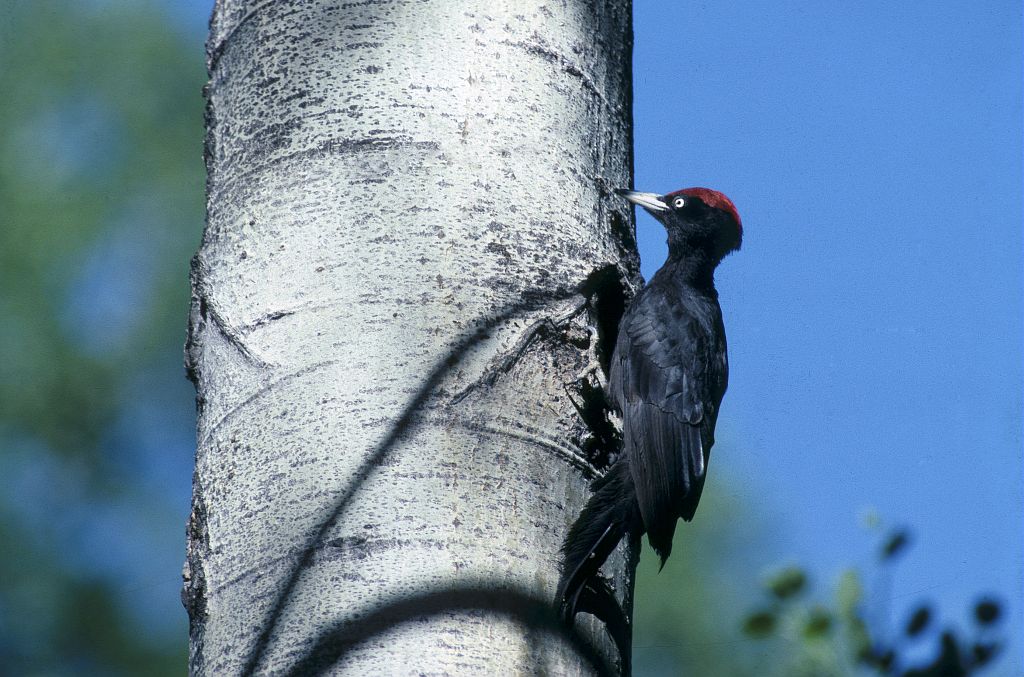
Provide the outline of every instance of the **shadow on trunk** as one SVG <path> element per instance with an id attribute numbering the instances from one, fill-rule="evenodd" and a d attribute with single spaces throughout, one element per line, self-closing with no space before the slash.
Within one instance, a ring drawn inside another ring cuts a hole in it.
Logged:
<path id="1" fill-rule="evenodd" d="M 308 536 L 300 558 L 279 591 L 242 671 L 242 675 L 253 675 L 259 666 L 270 640 L 304 570 L 308 567 L 321 542 L 366 480 L 385 460 L 400 438 L 417 424 L 419 414 L 450 371 L 457 367 L 470 350 L 488 338 L 494 328 L 522 314 L 538 310 L 557 302 L 577 298 L 580 311 L 596 295 L 600 296 L 613 289 L 621 296 L 621 284 L 617 267 L 609 265 L 595 271 L 577 287 L 542 293 L 525 293 L 523 299 L 506 307 L 483 321 L 477 330 L 457 341 L 435 365 L 383 438 L 362 462 L 351 481 L 340 493 L 334 504 L 313 533 Z M 556 616 L 546 619 L 538 613 L 541 606 L 552 615 L 550 600 L 541 600 L 523 592 L 509 592 L 497 597 L 493 591 L 482 597 L 479 590 L 457 588 L 448 590 L 431 592 L 404 600 L 395 601 L 373 614 L 379 624 L 386 618 L 402 618 L 426 614 L 435 615 L 445 610 L 477 608 L 502 613 L 528 625 L 531 618 L 538 627 L 555 628 Z M 588 661 L 597 656 L 589 645 L 580 644 L 583 640 L 575 632 L 558 625 L 561 634 L 575 638 L 574 643 Z M 350 647 L 356 640 L 346 639 L 346 644 L 333 644 L 336 639 L 321 638 L 316 649 L 301 665 L 327 650 L 320 645 L 329 641 L 330 646 Z M 347 649 L 333 649 L 336 659 Z"/>

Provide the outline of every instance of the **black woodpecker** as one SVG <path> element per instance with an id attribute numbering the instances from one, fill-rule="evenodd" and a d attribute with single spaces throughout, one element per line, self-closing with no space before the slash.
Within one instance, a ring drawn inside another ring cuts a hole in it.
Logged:
<path id="1" fill-rule="evenodd" d="M 663 564 L 670 554 L 677 519 L 692 520 L 701 496 L 721 402 L 727 387 L 728 371 L 726 337 L 714 279 L 715 268 L 725 256 L 741 247 L 742 225 L 735 206 L 724 194 L 705 188 L 688 188 L 664 195 L 618 190 L 618 194 L 649 212 L 667 229 L 669 253 L 665 264 L 633 300 L 622 317 L 610 366 L 608 389 L 610 404 L 621 414 L 623 448 L 605 474 L 592 484 L 593 494 L 569 532 L 562 547 L 563 565 L 556 602 L 564 619 L 570 623 L 578 611 L 591 610 L 595 596 L 609 597 L 607 583 L 598 575 L 601 566 L 622 538 L 638 539 L 644 533 Z"/>

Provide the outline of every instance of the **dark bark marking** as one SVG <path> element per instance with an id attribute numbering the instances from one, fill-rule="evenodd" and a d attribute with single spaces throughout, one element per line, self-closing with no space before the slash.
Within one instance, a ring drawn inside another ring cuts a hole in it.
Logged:
<path id="1" fill-rule="evenodd" d="M 540 57 L 556 66 L 566 73 L 579 79 L 582 85 L 588 90 L 603 104 L 611 107 L 604 95 L 590 77 L 585 73 L 581 67 L 561 53 L 544 45 L 522 41 L 501 40 L 500 44 L 523 50 L 530 54 Z"/>

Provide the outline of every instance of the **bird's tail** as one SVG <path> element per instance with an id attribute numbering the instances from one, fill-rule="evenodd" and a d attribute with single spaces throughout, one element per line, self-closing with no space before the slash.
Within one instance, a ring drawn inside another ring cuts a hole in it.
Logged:
<path id="1" fill-rule="evenodd" d="M 619 458 L 609 469 L 605 475 L 594 482 L 592 495 L 570 530 L 562 547 L 562 574 L 556 597 L 556 603 L 564 620 L 571 622 L 578 610 L 582 594 L 621 539 L 627 534 L 638 535 L 642 532 L 642 523 L 636 498 L 636 493 L 626 458 Z M 591 593 L 600 586 L 590 585 Z"/>

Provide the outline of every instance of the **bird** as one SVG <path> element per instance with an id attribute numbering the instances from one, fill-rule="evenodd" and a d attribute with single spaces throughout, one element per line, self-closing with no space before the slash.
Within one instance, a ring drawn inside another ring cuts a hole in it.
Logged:
<path id="1" fill-rule="evenodd" d="M 720 407 L 727 388 L 728 368 L 726 336 L 714 278 L 715 268 L 728 254 L 741 248 L 743 228 L 736 206 L 724 194 L 708 188 L 692 187 L 661 195 L 618 188 L 615 193 L 650 213 L 667 230 L 668 256 L 665 263 L 636 295 L 621 317 L 607 379 L 607 401 L 621 417 L 621 448 L 604 474 L 592 483 L 592 493 L 561 546 L 562 566 L 555 602 L 564 621 L 571 625 L 577 612 L 586 611 L 604 619 L 613 635 L 629 624 L 610 622 L 614 600 L 607 580 L 600 576 L 600 568 L 624 536 L 637 543 L 644 533 L 663 566 L 670 555 L 677 521 L 693 519 L 704 485 Z M 628 636 L 614 638 L 625 658 Z"/>

